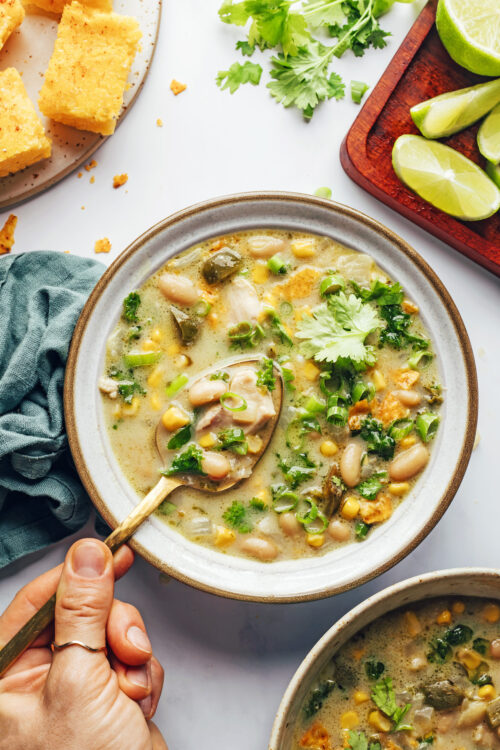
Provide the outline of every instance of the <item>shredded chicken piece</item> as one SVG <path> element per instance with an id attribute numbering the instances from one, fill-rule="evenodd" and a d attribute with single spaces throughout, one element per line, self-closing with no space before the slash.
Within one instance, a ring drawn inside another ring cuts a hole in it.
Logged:
<path id="1" fill-rule="evenodd" d="M 234 326 L 244 322 L 256 323 L 262 310 L 262 306 L 254 287 L 248 280 L 238 277 L 230 282 L 226 290 L 226 304 L 229 315 L 229 323 Z"/>
<path id="2" fill-rule="evenodd" d="M 101 376 L 98 382 L 98 386 L 100 391 L 108 396 L 112 399 L 116 399 L 118 395 L 118 383 L 113 379 L 109 377 Z"/>
<path id="3" fill-rule="evenodd" d="M 257 385 L 257 375 L 254 369 L 248 368 L 242 368 L 237 370 L 230 383 L 230 391 L 245 399 L 247 406 L 245 410 L 233 413 L 233 421 L 238 424 L 244 425 L 247 432 L 256 432 L 273 417 L 276 415 L 274 404 L 271 396 L 267 391 L 263 392 Z"/>

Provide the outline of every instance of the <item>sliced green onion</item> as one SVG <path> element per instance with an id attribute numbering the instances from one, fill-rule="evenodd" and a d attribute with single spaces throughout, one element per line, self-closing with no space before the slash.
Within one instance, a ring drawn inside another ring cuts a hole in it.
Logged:
<path id="1" fill-rule="evenodd" d="M 280 308 L 279 308 L 281 316 L 283 317 L 287 317 L 292 314 L 293 310 L 293 307 L 291 303 L 287 301 L 282 301 L 280 304 Z"/>
<path id="2" fill-rule="evenodd" d="M 300 498 L 296 494 L 291 491 L 284 491 L 277 496 L 273 502 L 273 508 L 276 512 L 280 514 L 291 510 L 295 508 Z"/>
<path id="3" fill-rule="evenodd" d="M 159 514 L 167 516 L 170 515 L 177 510 L 177 506 L 169 501 L 166 500 L 159 506 L 158 510 Z"/>
<path id="4" fill-rule="evenodd" d="M 277 275 L 282 274 L 286 274 L 288 269 L 287 270 L 287 265 L 283 258 L 279 254 L 275 254 L 267 260 L 267 265 L 271 272 Z"/>
<path id="5" fill-rule="evenodd" d="M 147 366 L 155 364 L 161 359 L 163 353 L 160 351 L 151 352 L 136 354 L 126 354 L 124 357 L 124 361 L 127 366 L 131 368 L 143 366 Z"/>
<path id="6" fill-rule="evenodd" d="M 245 399 L 239 395 L 235 393 L 231 392 L 225 392 L 220 398 L 220 402 L 223 407 L 227 410 L 233 412 L 238 412 L 246 410 L 248 405 Z M 232 407 L 225 403 L 229 399 L 236 400 L 241 402 L 240 406 Z"/>
<path id="7" fill-rule="evenodd" d="M 371 383 L 367 383 L 363 381 L 359 381 L 354 384 L 352 392 L 352 400 L 353 404 L 365 399 L 368 401 L 372 401 L 375 395 L 375 386 Z"/>
<path id="8" fill-rule="evenodd" d="M 315 191 L 314 195 L 318 197 L 323 198 L 331 199 L 332 195 L 332 190 L 328 187 L 320 187 Z"/>
<path id="9" fill-rule="evenodd" d="M 309 523 L 305 523 L 304 526 L 305 531 L 310 534 L 320 534 L 324 532 L 328 526 L 328 519 L 322 511 L 318 509 L 316 518 Z"/>
<path id="10" fill-rule="evenodd" d="M 318 399 L 315 395 L 311 395 L 307 400 L 304 405 L 305 410 L 310 414 L 314 415 L 325 412 L 326 405 L 325 401 Z"/>
<path id="11" fill-rule="evenodd" d="M 369 525 L 363 522 L 357 522 L 355 526 L 355 534 L 358 539 L 365 539 L 370 529 Z"/>
<path id="12" fill-rule="evenodd" d="M 296 517 L 297 521 L 303 525 L 309 524 L 313 522 L 317 517 L 319 512 L 316 504 L 312 501 L 303 497 L 300 501 L 301 505 L 296 512 Z"/>
<path id="13" fill-rule="evenodd" d="M 320 286 L 320 292 L 321 296 L 337 292 L 345 288 L 345 281 L 341 275 L 337 274 L 330 274 L 321 281 Z"/>
<path id="14" fill-rule="evenodd" d="M 426 443 L 431 441 L 435 436 L 439 425 L 440 419 L 438 415 L 428 412 L 429 413 L 418 414 L 416 421 L 416 428 L 420 438 Z"/>
<path id="15" fill-rule="evenodd" d="M 416 352 L 409 358 L 407 363 L 410 368 L 415 370 L 420 368 L 424 369 L 429 366 L 432 361 L 434 356 L 431 352 L 425 350 L 421 350 Z"/>
<path id="16" fill-rule="evenodd" d="M 348 408 L 341 404 L 337 403 L 337 397 L 334 397 L 331 404 L 329 403 L 327 411 L 327 421 L 328 421 L 337 426 L 344 426 L 347 424 L 348 414 Z"/>
<path id="17" fill-rule="evenodd" d="M 369 85 L 361 81 L 352 80 L 350 85 L 351 91 L 351 96 L 353 103 L 360 104 L 363 97 L 367 90 L 369 89 Z"/>
<path id="18" fill-rule="evenodd" d="M 291 450 L 300 452 L 304 448 L 305 434 L 300 419 L 295 419 L 288 424 L 286 430 L 286 444 Z"/>
<path id="19" fill-rule="evenodd" d="M 193 309 L 195 314 L 200 317 L 206 317 L 211 310 L 212 306 L 207 300 L 201 299 L 195 305 Z"/>
<path id="20" fill-rule="evenodd" d="M 411 433 L 414 427 L 414 423 L 413 420 L 407 418 L 403 418 L 394 421 L 389 430 L 389 434 L 392 438 L 398 442 Z"/>
<path id="21" fill-rule="evenodd" d="M 282 374 L 286 389 L 293 392 L 296 388 L 292 383 L 295 378 L 293 371 L 288 368 L 282 368 Z"/>
<path id="22" fill-rule="evenodd" d="M 179 374 L 173 381 L 167 385 L 166 389 L 166 393 L 167 397 L 171 398 L 179 392 L 187 383 L 189 379 L 187 375 L 183 374 Z"/>

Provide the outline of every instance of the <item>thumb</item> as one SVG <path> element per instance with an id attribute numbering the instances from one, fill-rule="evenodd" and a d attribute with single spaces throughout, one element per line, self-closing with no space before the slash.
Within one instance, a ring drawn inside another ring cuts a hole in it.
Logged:
<path id="1" fill-rule="evenodd" d="M 106 625 L 113 600 L 114 578 L 112 555 L 109 549 L 97 539 L 83 539 L 75 543 L 67 554 L 57 592 L 55 615 L 55 643 L 59 645 L 77 640 L 93 648 L 100 648 L 106 645 Z M 66 651 L 55 652 L 55 660 L 66 652 Z M 84 651 L 78 647 L 73 647 L 65 653 L 77 650 Z"/>

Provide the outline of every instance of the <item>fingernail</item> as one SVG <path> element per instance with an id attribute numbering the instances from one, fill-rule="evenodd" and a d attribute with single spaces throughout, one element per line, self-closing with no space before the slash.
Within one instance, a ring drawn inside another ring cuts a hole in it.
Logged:
<path id="1" fill-rule="evenodd" d="M 147 653 L 151 653 L 152 647 L 148 637 L 146 633 L 142 629 L 137 626 L 131 626 L 127 632 L 127 639 L 137 648 L 142 651 Z"/>
<path id="2" fill-rule="evenodd" d="M 131 683 L 139 687 L 144 688 L 149 688 L 149 677 L 148 672 L 146 666 L 140 666 L 138 667 L 132 667 L 128 668 L 126 672 L 127 678 Z"/>
<path id="3" fill-rule="evenodd" d="M 151 714 L 152 708 L 152 699 L 151 694 L 144 699 L 138 702 L 142 710 L 145 717 L 145 718 L 149 718 Z"/>
<path id="4" fill-rule="evenodd" d="M 85 578 L 98 578 L 104 573 L 106 562 L 104 551 L 100 543 L 96 541 L 82 541 L 76 545 L 73 551 L 71 561 L 74 572 L 78 575 Z"/>

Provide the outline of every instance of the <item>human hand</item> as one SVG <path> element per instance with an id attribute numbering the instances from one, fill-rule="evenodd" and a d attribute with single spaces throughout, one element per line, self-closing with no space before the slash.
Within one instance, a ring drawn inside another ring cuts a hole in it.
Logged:
<path id="1" fill-rule="evenodd" d="M 159 730 L 148 721 L 154 715 L 163 686 L 163 669 L 154 656 L 141 615 L 135 607 L 113 598 L 114 581 L 127 572 L 133 561 L 133 552 L 127 547 L 122 547 L 113 558 L 109 549 L 97 539 L 83 539 L 71 546 L 64 564 L 49 571 L 23 588 L 0 618 L 0 647 L 4 645 L 37 610 L 57 591 L 55 621 L 12 666 L 0 681 L 0 750 L 96 750 L 168 750 Z M 92 653 L 76 645 L 52 654 L 49 646 L 53 639 L 57 645 L 76 640 L 97 648 L 107 644 L 109 652 Z"/>

